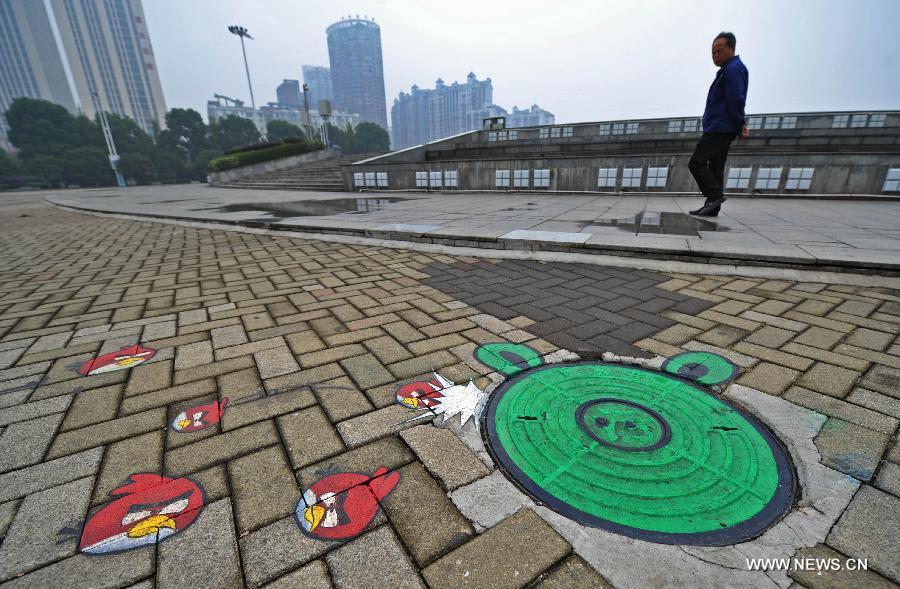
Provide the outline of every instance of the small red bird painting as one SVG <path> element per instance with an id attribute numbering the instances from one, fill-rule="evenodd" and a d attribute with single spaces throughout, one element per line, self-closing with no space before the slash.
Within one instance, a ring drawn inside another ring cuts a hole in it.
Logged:
<path id="1" fill-rule="evenodd" d="M 161 541 L 190 526 L 201 512 L 205 499 L 204 491 L 200 485 L 188 478 L 170 478 L 150 473 L 138 473 L 130 475 L 127 482 L 110 492 L 110 496 L 119 497 L 98 511 L 85 524 L 79 544 L 79 551 L 90 554 L 106 554 L 124 551 Z"/>
<path id="2" fill-rule="evenodd" d="M 155 350 L 143 347 L 136 343 L 135 345 L 122 347 L 119 351 L 110 353 L 97 357 L 82 364 L 78 371 L 83 376 L 89 376 L 134 367 L 154 357 L 156 353 Z"/>
<path id="3" fill-rule="evenodd" d="M 225 397 L 219 402 L 212 402 L 208 404 L 198 405 L 190 407 L 179 413 L 172 422 L 172 426 L 175 431 L 185 433 L 200 431 L 220 422 L 229 403 L 229 398 Z"/>
<path id="4" fill-rule="evenodd" d="M 404 406 L 415 409 L 430 407 L 434 407 L 440 404 L 443 395 L 441 391 L 444 387 L 435 374 L 435 379 L 428 381 L 419 381 L 407 384 L 398 389 L 396 395 L 396 402 Z"/>
<path id="5" fill-rule="evenodd" d="M 374 518 L 379 508 L 379 501 L 388 495 L 398 483 L 401 477 L 400 473 L 381 467 L 370 476 L 358 473 L 340 473 L 328 475 L 314 483 L 304 492 L 295 509 L 295 516 L 302 531 L 308 535 L 324 540 L 342 540 L 352 538 L 362 533 Z"/>

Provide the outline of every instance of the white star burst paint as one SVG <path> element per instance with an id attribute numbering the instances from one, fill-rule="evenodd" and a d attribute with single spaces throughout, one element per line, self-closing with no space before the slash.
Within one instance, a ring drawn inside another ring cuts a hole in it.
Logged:
<path id="1" fill-rule="evenodd" d="M 442 387 L 436 391 L 442 395 L 436 405 L 430 408 L 430 411 L 406 421 L 411 421 L 432 415 L 432 413 L 443 416 L 442 424 L 457 414 L 461 416 L 461 426 L 476 415 L 486 394 L 471 380 L 465 385 L 457 384 L 434 371 L 433 374 L 437 383 Z"/>

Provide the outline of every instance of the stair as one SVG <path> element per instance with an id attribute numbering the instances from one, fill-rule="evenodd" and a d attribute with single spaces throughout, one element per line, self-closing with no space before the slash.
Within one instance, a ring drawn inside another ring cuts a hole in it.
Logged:
<path id="1" fill-rule="evenodd" d="M 220 185 L 226 188 L 313 191 L 333 191 L 337 192 L 346 191 L 341 173 L 341 166 L 351 164 L 378 155 L 377 153 L 350 155 L 313 162 L 295 167 L 266 173 L 255 176 L 242 178 Z"/>

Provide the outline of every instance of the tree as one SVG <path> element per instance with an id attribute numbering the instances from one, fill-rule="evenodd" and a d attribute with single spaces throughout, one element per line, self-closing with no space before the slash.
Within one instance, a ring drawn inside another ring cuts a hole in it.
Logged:
<path id="1" fill-rule="evenodd" d="M 81 147 L 65 151 L 61 157 L 63 176 L 67 183 L 89 186 L 108 185 L 114 183 L 115 177 L 106 154 L 99 147 Z"/>
<path id="2" fill-rule="evenodd" d="M 213 159 L 223 154 L 220 150 L 210 149 L 206 149 L 199 152 L 196 157 L 193 164 L 193 172 L 196 178 L 205 180 L 208 172 L 208 163 Z"/>
<path id="3" fill-rule="evenodd" d="M 25 171 L 27 175 L 38 177 L 43 179 L 45 184 L 49 186 L 55 186 L 60 184 L 63 179 L 63 169 L 60 157 L 45 155 L 38 155 L 33 157 L 24 164 Z"/>
<path id="4" fill-rule="evenodd" d="M 287 121 L 279 120 L 274 120 L 267 123 L 267 141 L 280 141 L 289 138 L 304 138 L 305 136 L 301 128 Z"/>
<path id="5" fill-rule="evenodd" d="M 330 124 L 327 124 L 327 133 L 330 145 L 339 145 L 345 154 L 356 153 L 354 150 L 355 144 L 353 127 L 348 123 L 343 129 Z"/>
<path id="6" fill-rule="evenodd" d="M 138 184 L 147 184 L 153 179 L 155 168 L 152 160 L 145 155 L 134 152 L 131 152 L 122 154 L 118 163 L 118 169 L 127 180 L 131 180 Z"/>
<path id="7" fill-rule="evenodd" d="M 17 98 L 11 104 L 5 115 L 9 127 L 8 138 L 18 148 L 20 157 L 25 161 L 38 155 L 47 155 L 60 156 L 67 150 L 88 145 L 102 145 L 102 136 L 97 128 L 90 120 L 83 117 L 76 118 L 63 107 L 48 101 L 28 98 Z"/>
<path id="8" fill-rule="evenodd" d="M 354 153 L 383 152 L 388 151 L 390 146 L 390 139 L 387 131 L 375 123 L 367 122 L 363 122 L 358 125 L 355 130 Z"/>
<path id="9" fill-rule="evenodd" d="M 0 148 L 0 176 L 9 176 L 16 175 L 19 171 L 17 162 L 4 151 Z"/>
<path id="10" fill-rule="evenodd" d="M 209 137 L 209 129 L 198 112 L 192 109 L 173 108 L 166 113 L 165 119 L 167 128 L 159 133 L 158 144 L 160 148 L 172 151 L 177 151 L 186 162 L 195 162 L 198 152 L 211 147 Z"/>
<path id="11" fill-rule="evenodd" d="M 251 120 L 234 116 L 230 116 L 216 121 L 211 125 L 211 134 L 214 144 L 224 151 L 260 142 L 261 137 L 259 132 L 255 125 Z"/>
<path id="12" fill-rule="evenodd" d="M 180 178 L 184 176 L 186 165 L 178 154 L 166 151 L 159 151 L 154 162 L 158 178 L 161 182 L 168 183 L 176 183 Z"/>
<path id="13" fill-rule="evenodd" d="M 147 158 L 151 157 L 156 147 L 151 136 L 149 135 L 131 118 L 113 113 L 106 113 L 112 135 L 118 152 L 123 155 L 128 154 L 139 154 Z"/>

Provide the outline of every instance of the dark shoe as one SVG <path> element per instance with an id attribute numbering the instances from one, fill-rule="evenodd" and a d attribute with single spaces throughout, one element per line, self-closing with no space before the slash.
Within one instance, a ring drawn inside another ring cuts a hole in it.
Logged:
<path id="1" fill-rule="evenodd" d="M 711 201 L 707 201 L 701 208 L 689 212 L 689 214 L 699 216 L 717 216 L 723 203 L 727 200 L 727 197 L 723 196 L 719 198 Z"/>

